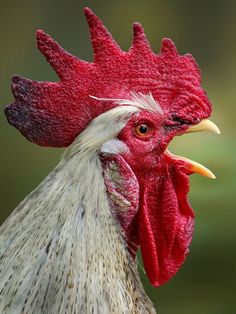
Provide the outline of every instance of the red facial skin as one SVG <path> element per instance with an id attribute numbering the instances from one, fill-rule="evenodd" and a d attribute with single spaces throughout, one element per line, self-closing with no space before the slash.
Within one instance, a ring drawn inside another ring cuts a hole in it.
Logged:
<path id="1" fill-rule="evenodd" d="M 57 82 L 39 82 L 16 76 L 12 78 L 12 90 L 16 101 L 4 109 L 9 123 L 16 127 L 28 140 L 43 146 L 61 147 L 70 145 L 78 134 L 82 132 L 92 119 L 115 106 L 115 102 L 103 102 L 90 97 L 130 99 L 132 92 L 152 95 L 156 102 L 161 106 L 163 114 L 142 113 L 132 118 L 119 136 L 129 147 L 130 153 L 123 156 L 127 165 L 120 168 L 134 173 L 133 180 L 137 178 L 140 196 L 138 212 L 132 206 L 132 215 L 128 215 L 129 228 L 124 218 L 120 225 L 126 229 L 127 240 L 133 252 L 140 245 L 147 274 L 154 287 L 162 284 L 175 274 L 184 260 L 191 239 L 193 228 L 193 213 L 187 201 L 189 186 L 188 177 L 183 162 L 175 161 L 164 153 L 169 141 L 175 136 L 182 133 L 190 125 L 198 123 L 201 119 L 208 118 L 211 112 L 211 106 L 205 92 L 200 85 L 200 72 L 195 60 L 190 54 L 181 56 L 171 40 L 163 39 L 160 54 L 154 54 L 140 24 L 135 23 L 133 28 L 134 36 L 132 45 L 128 52 L 123 52 L 98 18 L 90 9 L 85 8 L 85 14 L 89 25 L 94 54 L 94 63 L 88 63 L 73 56 L 61 48 L 51 37 L 40 30 L 37 33 L 38 47 L 61 79 Z M 150 134 L 145 138 L 140 139 L 134 132 L 134 127 L 140 122 L 150 125 Z M 120 163 L 124 162 L 120 155 Z"/>
<path id="2" fill-rule="evenodd" d="M 132 251 L 140 245 L 146 272 L 152 285 L 158 286 L 164 283 L 174 275 L 182 264 L 188 251 L 188 247 L 191 241 L 194 225 L 194 214 L 188 203 L 187 196 L 189 189 L 189 180 L 183 162 L 178 162 L 166 156 L 164 152 L 174 132 L 177 135 L 184 131 L 187 127 L 186 125 L 178 126 L 172 126 L 172 133 L 170 130 L 165 114 L 141 113 L 137 117 L 133 117 L 128 124 L 120 134 L 119 139 L 125 142 L 129 148 L 130 152 L 122 156 L 131 167 L 138 180 L 140 192 L 139 207 L 137 214 L 133 220 L 127 233 L 127 240 L 131 247 Z M 140 136 L 135 133 L 135 126 L 138 124 L 145 124 L 150 128 L 146 135 Z"/>

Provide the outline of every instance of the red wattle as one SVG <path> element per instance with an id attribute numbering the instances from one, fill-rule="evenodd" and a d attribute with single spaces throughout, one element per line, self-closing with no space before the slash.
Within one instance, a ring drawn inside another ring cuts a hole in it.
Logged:
<path id="1" fill-rule="evenodd" d="M 152 228 L 147 211 L 147 207 L 143 204 L 143 210 L 140 211 L 139 218 L 139 225 L 140 243 L 143 260 L 145 267 L 146 272 L 148 277 L 150 281 L 153 286 L 158 286 L 159 270 L 158 258 L 157 253 L 155 240 L 153 235 Z"/>
<path id="2" fill-rule="evenodd" d="M 168 165 L 166 169 L 162 173 L 158 173 L 154 176 L 145 179 L 146 183 L 145 185 L 141 179 L 140 184 L 141 192 L 140 205 L 138 217 L 139 221 L 138 228 L 139 239 L 145 268 L 148 278 L 153 286 L 158 286 L 165 283 L 179 270 L 185 259 L 192 237 L 194 226 L 194 214 L 187 200 L 187 194 L 189 190 L 189 183 L 188 176 L 183 172 L 179 166 L 175 165 Z"/>

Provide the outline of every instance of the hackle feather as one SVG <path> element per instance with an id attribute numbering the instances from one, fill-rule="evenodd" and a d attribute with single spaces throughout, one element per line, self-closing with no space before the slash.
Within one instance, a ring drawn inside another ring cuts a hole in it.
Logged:
<path id="1" fill-rule="evenodd" d="M 153 306 L 144 292 L 137 273 L 136 265 L 127 251 L 127 245 L 118 222 L 112 213 L 107 195 L 100 158 L 100 148 L 104 142 L 109 141 L 116 137 L 127 122 L 130 116 L 139 112 L 140 108 L 132 106 L 120 106 L 109 111 L 94 119 L 86 129 L 66 151 L 60 163 L 36 189 L 21 203 L 1 227 L 0 232 L 0 313 L 111 313 L 155 313 Z"/>

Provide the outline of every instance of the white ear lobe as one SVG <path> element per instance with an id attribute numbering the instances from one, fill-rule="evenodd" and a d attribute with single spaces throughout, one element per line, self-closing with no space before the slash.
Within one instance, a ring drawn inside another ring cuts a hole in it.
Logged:
<path id="1" fill-rule="evenodd" d="M 104 143 L 101 147 L 100 152 L 106 154 L 118 154 L 125 153 L 129 152 L 129 148 L 128 147 L 124 142 L 117 139 L 113 139 Z"/>
<path id="2" fill-rule="evenodd" d="M 128 236 L 128 229 L 134 218 L 137 213 L 139 206 L 139 184 L 136 176 L 133 171 L 123 157 L 119 155 L 114 155 L 102 159 L 103 176 L 110 207 L 110 209 L 113 214 L 122 228 L 124 236 Z M 133 239 L 128 237 L 127 240 L 128 240 L 127 245 L 133 244 L 129 248 L 134 257 L 136 253 L 135 248 L 136 247 L 134 243 L 132 243 Z"/>

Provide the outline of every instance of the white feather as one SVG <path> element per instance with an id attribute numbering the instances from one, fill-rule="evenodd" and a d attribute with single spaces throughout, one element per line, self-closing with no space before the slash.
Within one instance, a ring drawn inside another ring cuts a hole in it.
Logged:
<path id="1" fill-rule="evenodd" d="M 153 97 L 151 93 L 145 94 L 138 92 L 131 92 L 130 95 L 130 99 L 126 99 L 106 98 L 100 98 L 93 96 L 89 96 L 92 98 L 101 101 L 111 101 L 118 105 L 132 106 L 137 108 L 151 112 L 162 114 L 164 114 L 160 105 Z"/>
<path id="2" fill-rule="evenodd" d="M 99 146 L 117 136 L 129 117 L 138 111 L 134 107 L 124 106 L 115 108 L 94 119 L 66 151 L 60 163 L 48 176 L 16 209 L 0 228 L 0 313 L 14 314 L 23 313 L 36 314 L 43 313 L 47 314 L 84 313 L 155 313 L 150 301 L 146 296 L 138 277 L 136 266 L 126 249 L 126 244 L 119 227 L 111 212 L 106 192 L 99 155 Z"/>
<path id="3" fill-rule="evenodd" d="M 113 139 L 104 143 L 101 147 L 100 151 L 104 154 L 121 154 L 129 152 L 129 148 L 128 147 L 124 142 L 117 139 Z"/>

